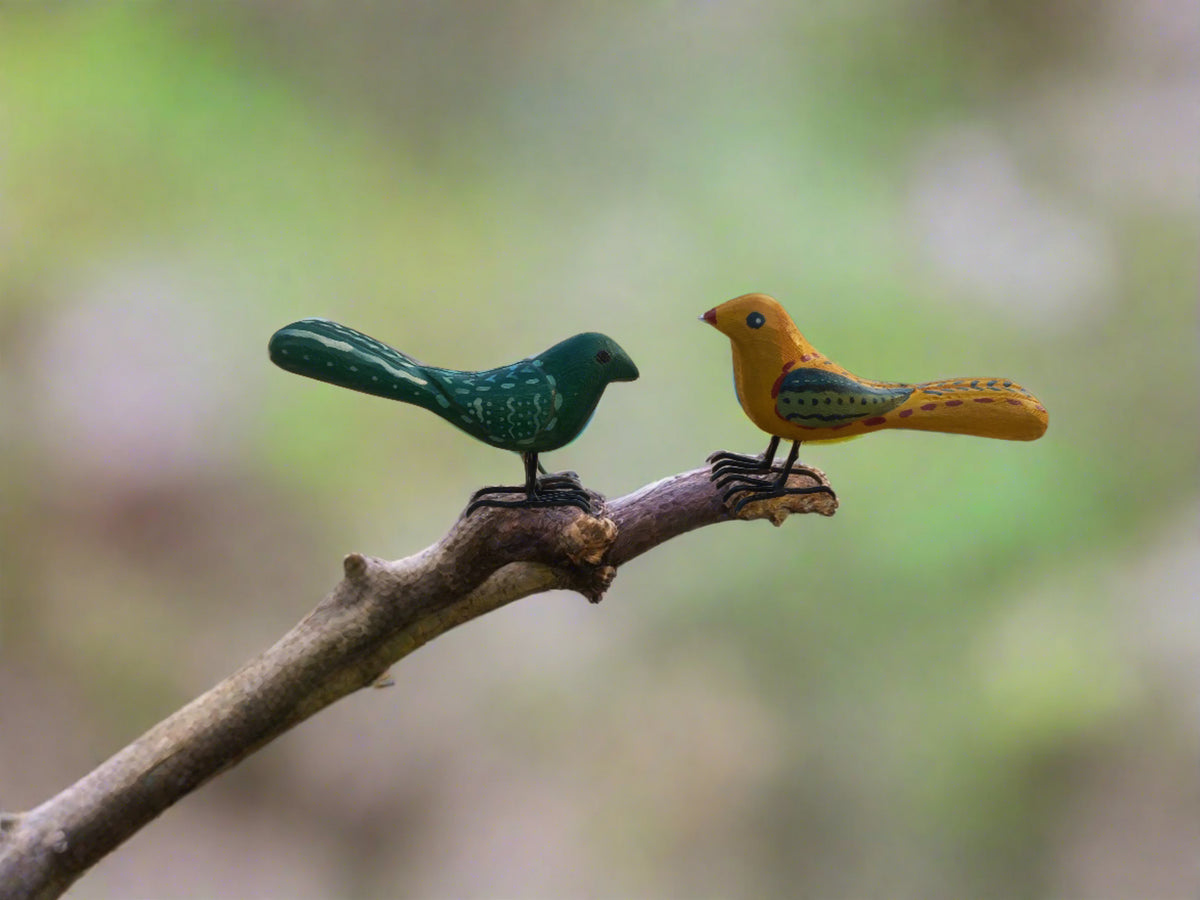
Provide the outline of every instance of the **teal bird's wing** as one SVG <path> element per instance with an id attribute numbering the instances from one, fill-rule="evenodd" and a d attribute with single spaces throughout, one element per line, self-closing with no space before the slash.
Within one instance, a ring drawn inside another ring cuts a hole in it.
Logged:
<path id="1" fill-rule="evenodd" d="M 468 372 L 427 368 L 428 377 L 439 385 L 452 404 L 452 409 L 444 415 L 447 419 L 472 435 L 494 446 L 515 451 L 537 451 L 553 449 L 571 439 L 562 434 L 557 417 L 563 403 L 563 396 L 553 375 L 546 372 L 541 358 L 530 358 L 510 365 L 478 372 Z"/>
<path id="2" fill-rule="evenodd" d="M 459 372 L 428 367 L 427 374 L 441 386 L 454 407 L 444 417 L 485 442 L 511 451 L 540 453 L 557 449 L 574 440 L 586 427 L 606 386 L 611 382 L 637 380 L 638 368 L 618 344 L 603 334 L 591 332 L 571 336 L 539 354 L 512 364 L 480 372 Z"/>
<path id="3" fill-rule="evenodd" d="M 413 404 L 444 414 L 451 404 L 440 385 L 429 377 L 429 370 L 415 359 L 359 331 L 326 319 L 312 318 L 297 321 L 278 330 L 269 341 L 269 356 L 275 364 L 290 372 L 366 393 Z"/>
<path id="4" fill-rule="evenodd" d="M 872 385 L 857 381 L 840 374 L 822 369 L 803 368 L 789 371 L 777 381 L 774 391 L 776 412 L 781 418 L 803 427 L 825 428 L 888 412 L 903 403 L 913 391 L 909 385 Z"/>

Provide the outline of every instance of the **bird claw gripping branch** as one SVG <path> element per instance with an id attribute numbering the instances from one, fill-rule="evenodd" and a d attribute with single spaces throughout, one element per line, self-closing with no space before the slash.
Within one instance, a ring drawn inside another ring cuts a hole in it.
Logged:
<path id="1" fill-rule="evenodd" d="M 525 466 L 524 485 L 486 487 L 474 493 L 467 509 L 467 515 L 482 507 L 519 507 L 574 506 L 591 513 L 591 497 L 573 472 L 539 476 L 538 454 L 557 449 L 574 440 L 586 427 L 608 383 L 638 379 L 637 367 L 617 342 L 600 333 L 582 333 L 567 339 L 541 353 L 506 366 L 482 371 L 460 371 L 429 366 L 361 332 L 329 320 L 312 318 L 295 322 L 275 332 L 269 343 L 270 360 L 285 370 L 339 386 L 420 406 L 433 412 L 475 438 L 496 447 L 519 453 Z"/>
<path id="2" fill-rule="evenodd" d="M 799 445 L 794 445 L 783 467 L 776 469 L 773 462 L 780 439 L 773 435 L 767 449 L 760 457 L 721 451 L 710 455 L 711 479 L 723 489 L 722 500 L 732 515 L 736 515 L 749 503 L 791 495 L 826 493 L 836 500 L 836 494 L 829 486 L 819 483 L 824 479 L 818 470 L 795 463 Z M 788 487 L 788 480 L 793 473 L 811 477 L 818 484 L 802 487 Z"/>
<path id="3" fill-rule="evenodd" d="M 723 498 L 727 505 L 738 493 L 743 493 L 730 510 L 735 513 L 748 503 L 785 494 L 832 491 L 826 487 L 787 488 L 788 476 L 794 472 L 816 476 L 812 470 L 795 466 L 800 444 L 806 441 L 837 441 L 888 428 L 927 430 L 1013 440 L 1035 440 L 1044 434 L 1049 419 L 1046 409 L 1032 394 L 1010 380 L 999 378 L 959 378 L 912 384 L 861 379 L 824 357 L 804 338 L 780 303 L 765 294 L 746 294 L 711 309 L 700 318 L 729 337 L 732 347 L 735 392 L 742 408 L 754 424 L 772 436 L 765 452 L 759 458 L 722 451 L 711 455 L 713 481 L 726 489 Z M 774 470 L 773 462 L 781 438 L 793 441 L 782 470 Z"/>
<path id="4" fill-rule="evenodd" d="M 593 512 L 591 497 L 574 472 L 547 474 L 541 476 L 533 475 L 532 489 L 528 488 L 530 476 L 527 467 L 537 465 L 523 454 L 527 468 L 526 486 L 492 486 L 481 488 L 473 494 L 466 510 L 467 515 L 482 507 L 523 508 L 558 506 L 574 506 L 589 514 Z M 525 497 L 518 499 L 498 499 L 487 496 L 494 494 L 512 494 L 525 493 Z"/>

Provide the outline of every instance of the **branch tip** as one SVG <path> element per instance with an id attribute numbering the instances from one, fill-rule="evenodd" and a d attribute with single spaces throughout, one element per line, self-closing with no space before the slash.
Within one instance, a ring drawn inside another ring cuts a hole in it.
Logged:
<path id="1" fill-rule="evenodd" d="M 355 581 L 361 580 L 366 574 L 368 567 L 368 563 L 366 559 L 362 554 L 356 553 L 350 553 L 344 559 L 343 563 L 346 580 Z"/>
<path id="2" fill-rule="evenodd" d="M 778 528 L 790 515 L 798 513 L 817 513 L 828 517 L 834 515 L 838 507 L 836 495 L 822 491 L 803 494 L 792 494 L 749 501 L 739 511 L 729 513 L 731 518 L 742 520 L 766 519 Z M 743 494 L 736 493 L 730 498 L 730 503 L 736 502 Z"/>

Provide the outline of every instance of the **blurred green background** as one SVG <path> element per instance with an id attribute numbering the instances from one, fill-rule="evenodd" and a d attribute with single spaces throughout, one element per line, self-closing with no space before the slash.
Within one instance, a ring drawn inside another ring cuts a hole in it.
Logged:
<path id="1" fill-rule="evenodd" d="M 1200 26 L 1189 3 L 882 0 L 872 3 L 704 2 L 336 4 L 233 0 L 222 3 L 12 3 L 0 11 L 0 808 L 36 805 L 276 639 L 335 584 L 344 552 L 403 557 L 441 536 L 476 486 L 519 479 L 517 459 L 474 442 L 426 412 L 296 378 L 268 365 L 265 341 L 276 327 L 306 315 L 335 317 L 434 364 L 476 369 L 510 362 L 582 329 L 610 332 L 640 364 L 642 380 L 610 389 L 584 437 L 545 459 L 612 497 L 700 463 L 715 448 L 758 452 L 765 442 L 731 397 L 728 342 L 695 316 L 752 289 L 777 295 L 815 346 L 863 376 L 904 379 L 987 373 L 1019 379 L 1050 408 L 1050 432 L 1034 445 L 915 433 L 804 449 L 803 459 L 828 471 L 843 504 L 836 518 L 705 528 L 626 566 L 599 608 L 567 593 L 529 598 L 444 636 L 395 668 L 397 686 L 342 701 L 171 810 L 80 881 L 72 897 L 1195 897 L 1200 889 L 1196 687 L 1200 673 L 1196 296 Z"/>

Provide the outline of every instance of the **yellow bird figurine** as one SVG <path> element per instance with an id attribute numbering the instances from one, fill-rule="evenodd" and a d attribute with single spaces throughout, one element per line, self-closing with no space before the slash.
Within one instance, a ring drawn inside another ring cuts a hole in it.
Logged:
<path id="1" fill-rule="evenodd" d="M 1012 440 L 1035 440 L 1044 434 L 1048 421 L 1047 410 L 1033 395 L 1009 379 L 982 377 L 957 378 L 913 384 L 862 380 L 822 355 L 804 338 L 782 306 L 769 295 L 753 293 L 729 300 L 700 317 L 731 339 L 735 390 L 742 408 L 754 424 L 772 436 L 761 458 L 723 452 L 713 455 L 713 477 L 723 486 L 733 485 L 724 496 L 747 492 L 733 507 L 734 513 L 748 502 L 795 493 L 832 492 L 826 487 L 787 488 L 787 478 L 794 471 L 816 474 L 795 464 L 801 442 L 842 440 L 891 428 L 926 430 Z M 794 442 L 781 472 L 774 478 L 768 478 L 781 437 Z"/>

